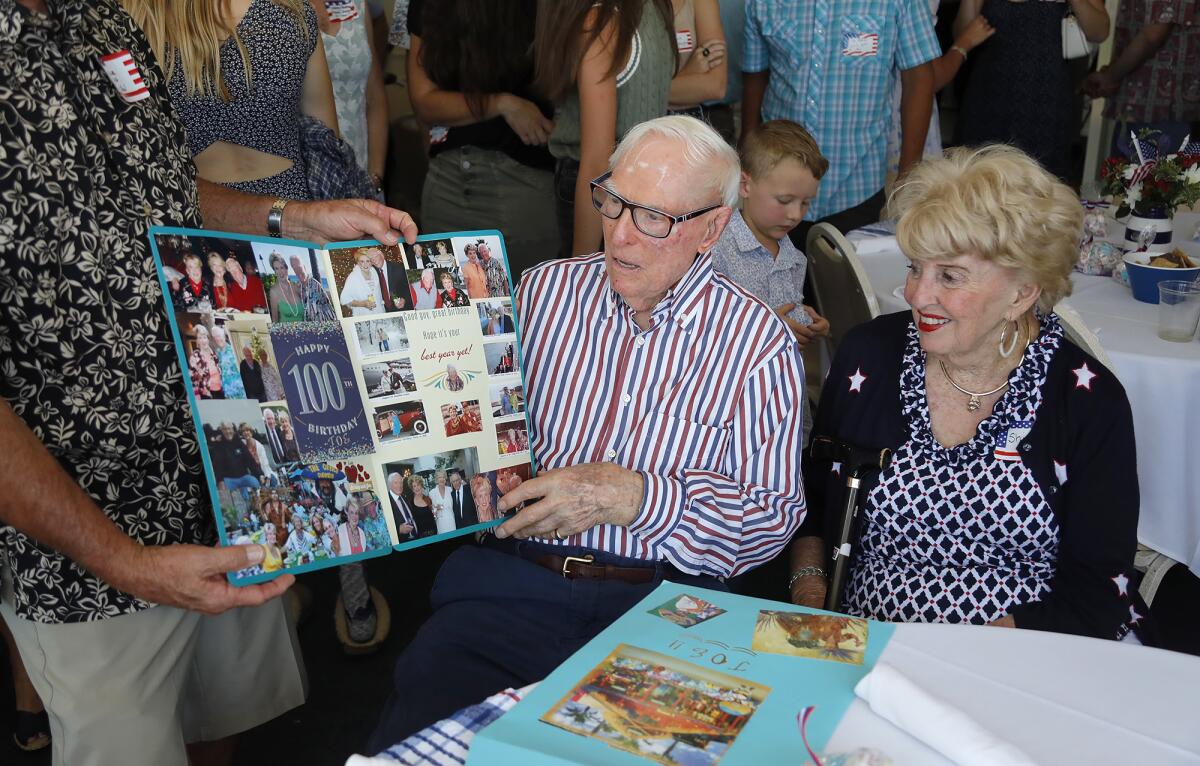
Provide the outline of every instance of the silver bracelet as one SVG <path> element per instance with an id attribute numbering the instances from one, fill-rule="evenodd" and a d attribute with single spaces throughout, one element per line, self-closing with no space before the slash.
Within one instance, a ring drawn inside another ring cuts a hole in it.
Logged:
<path id="1" fill-rule="evenodd" d="M 281 198 L 277 198 L 272 205 L 268 213 L 267 224 L 267 229 L 270 236 L 278 238 L 282 236 L 282 229 L 283 213 L 290 200 Z"/>
<path id="2" fill-rule="evenodd" d="M 961 54 L 965 63 L 968 57 L 968 53 L 966 49 L 961 46 L 957 45 L 952 45 L 950 49 L 951 51 L 955 51 Z"/>
<path id="3" fill-rule="evenodd" d="M 811 566 L 807 566 L 796 570 L 792 573 L 788 582 L 789 590 L 799 578 L 807 576 L 819 576 L 823 578 L 827 576 L 825 570 L 819 567 Z"/>

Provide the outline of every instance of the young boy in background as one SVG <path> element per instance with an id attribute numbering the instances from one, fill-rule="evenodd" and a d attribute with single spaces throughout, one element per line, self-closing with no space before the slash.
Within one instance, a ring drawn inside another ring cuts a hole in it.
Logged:
<path id="1" fill-rule="evenodd" d="M 790 241 L 788 233 L 805 218 L 811 203 L 818 193 L 820 180 L 830 166 L 812 137 L 800 124 L 787 120 L 773 120 L 757 126 L 743 137 L 741 149 L 741 211 L 735 211 L 716 246 L 712 249 L 714 268 L 730 277 L 734 282 L 771 306 L 789 327 L 802 347 L 814 339 L 828 333 L 829 323 L 809 306 L 803 304 L 803 289 L 807 258 Z"/>

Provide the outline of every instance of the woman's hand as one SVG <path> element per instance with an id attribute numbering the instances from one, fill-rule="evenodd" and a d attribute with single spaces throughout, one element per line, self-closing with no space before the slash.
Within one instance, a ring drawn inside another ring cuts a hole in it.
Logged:
<path id="1" fill-rule="evenodd" d="M 497 110 L 511 128 L 526 145 L 545 145 L 554 127 L 553 121 L 546 118 L 538 107 L 530 101 L 507 93 L 497 94 Z"/>
<path id="2" fill-rule="evenodd" d="M 825 577 L 815 574 L 798 577 L 791 587 L 790 595 L 792 603 L 816 609 L 823 609 L 827 590 L 827 582 Z"/>
<path id="3" fill-rule="evenodd" d="M 725 40 L 717 38 L 706 42 L 696 49 L 681 73 L 693 74 L 698 73 L 705 73 L 717 67 L 725 60 L 727 50 Z"/>
<path id="4" fill-rule="evenodd" d="M 954 44 L 970 52 L 994 34 L 995 30 L 983 15 L 977 15 L 956 39 Z"/>

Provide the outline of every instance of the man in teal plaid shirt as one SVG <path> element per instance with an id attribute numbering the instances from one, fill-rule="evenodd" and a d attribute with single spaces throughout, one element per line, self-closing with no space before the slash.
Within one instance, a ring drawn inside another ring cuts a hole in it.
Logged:
<path id="1" fill-rule="evenodd" d="M 941 55 L 927 0 L 747 0 L 743 60 L 743 136 L 763 120 L 786 119 L 800 123 L 812 133 L 831 165 L 805 221 L 792 232 L 792 239 L 801 249 L 811 221 L 828 221 L 844 232 L 878 220 L 883 206 L 887 140 L 891 119 L 890 73 L 894 67 L 901 69 L 902 173 L 921 158 L 932 107 L 933 83 L 931 61 Z"/>

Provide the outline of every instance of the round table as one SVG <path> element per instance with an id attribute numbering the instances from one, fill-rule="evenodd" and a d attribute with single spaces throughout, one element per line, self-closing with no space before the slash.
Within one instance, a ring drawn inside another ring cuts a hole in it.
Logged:
<path id="1" fill-rule="evenodd" d="M 1108 277 L 1089 276 L 1077 273 L 1072 275 L 1073 293 L 1067 301 L 1098 337 L 1128 395 L 1134 420 L 1141 505 L 1139 535 L 1140 542 L 1184 564 L 1200 576 L 1200 449 L 1200 342 L 1176 343 L 1157 338 L 1157 306 L 1136 301 L 1127 288 Z M 893 236 L 873 226 L 850 235 L 884 314 L 910 310 L 901 293 L 905 279 L 907 263 Z M 1176 216 L 1176 244 L 1195 258 L 1200 256 L 1200 243 L 1186 240 L 1200 223 L 1200 213 Z M 1110 238 L 1118 242 L 1124 231 L 1120 225 L 1110 226 Z"/>

